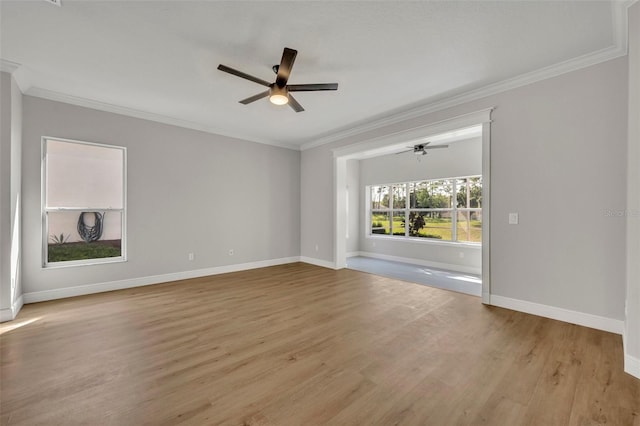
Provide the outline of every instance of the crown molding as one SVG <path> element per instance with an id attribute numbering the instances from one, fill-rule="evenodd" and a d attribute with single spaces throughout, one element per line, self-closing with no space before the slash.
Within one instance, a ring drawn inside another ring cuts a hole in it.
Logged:
<path id="1" fill-rule="evenodd" d="M 232 138 L 295 150 L 303 151 L 415 118 L 531 84 L 627 55 L 628 33 L 628 8 L 640 0 L 615 0 L 611 2 L 612 9 L 613 45 L 606 48 L 486 86 L 442 99 L 390 111 L 374 118 L 355 123 L 318 136 L 309 138 L 301 144 L 289 144 L 230 132 L 203 124 L 80 97 L 31 86 L 24 69 L 20 64 L 0 58 L 0 71 L 13 74 L 22 92 L 27 95 L 147 120 Z"/>
<path id="2" fill-rule="evenodd" d="M 232 134 L 221 129 L 190 121 L 179 119 L 145 111 L 130 108 L 66 94 L 38 87 L 31 87 L 23 93 L 29 96 L 75 105 L 83 107 L 127 116 L 165 124 L 188 129 L 200 131 L 211 134 L 233 138 L 273 146 L 295 150 L 299 150 L 298 146 L 289 144 L 259 139 L 235 133 Z"/>
<path id="3" fill-rule="evenodd" d="M 19 63 L 14 62 L 0 58 L 0 71 L 5 72 L 12 74 L 20 67 Z"/>
<path id="4" fill-rule="evenodd" d="M 613 45 L 606 48 L 583 55 L 549 66 L 454 96 L 401 110 L 392 111 L 381 118 L 365 121 L 325 135 L 302 144 L 299 149 L 302 151 L 345 139 L 350 137 L 449 108 L 548 79 L 614 59 L 627 54 L 628 25 L 628 8 L 639 0 L 628 0 L 624 1 L 613 1 L 611 5 L 612 9 Z"/>
<path id="5" fill-rule="evenodd" d="M 405 145 L 417 143 L 420 140 L 433 135 L 479 124 L 491 122 L 491 114 L 495 107 L 491 107 L 440 121 L 415 126 L 405 127 L 401 130 L 372 138 L 365 141 L 341 146 L 332 150 L 334 157 L 358 158 L 352 156 L 355 154 L 360 154 L 364 151 L 374 151 L 381 148 L 399 144 Z"/>
<path id="6" fill-rule="evenodd" d="M 441 100 L 425 104 L 408 110 L 397 112 L 380 119 L 364 123 L 323 137 L 301 145 L 300 150 L 303 151 L 333 142 L 338 141 L 360 134 L 442 110 L 463 104 L 524 86 L 597 64 L 626 55 L 626 47 L 614 46 L 566 61 L 509 79 L 473 90 Z"/>

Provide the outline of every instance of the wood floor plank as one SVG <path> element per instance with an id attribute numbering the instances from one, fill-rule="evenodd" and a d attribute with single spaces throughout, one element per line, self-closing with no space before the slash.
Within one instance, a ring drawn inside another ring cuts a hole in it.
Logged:
<path id="1" fill-rule="evenodd" d="M 13 322 L 0 324 L 0 425 L 263 425 L 503 425 L 640 425 L 640 381 L 623 372 L 621 336 L 486 305 L 475 297 L 348 270 L 337 271 L 299 263 L 27 305 Z"/>

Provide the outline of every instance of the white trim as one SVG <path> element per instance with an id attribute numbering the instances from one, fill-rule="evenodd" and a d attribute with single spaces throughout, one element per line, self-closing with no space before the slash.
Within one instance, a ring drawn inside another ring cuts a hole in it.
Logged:
<path id="1" fill-rule="evenodd" d="M 624 371 L 627 373 L 640 379 L 640 359 L 634 357 L 630 355 L 625 353 L 624 356 Z"/>
<path id="2" fill-rule="evenodd" d="M 387 147 L 396 143 L 406 145 L 419 139 L 423 139 L 433 135 L 489 122 L 491 121 L 491 112 L 496 107 L 491 107 L 431 123 L 410 127 L 406 127 L 399 131 L 390 133 L 361 142 L 347 145 L 332 150 L 334 158 L 355 156 L 369 150 Z"/>
<path id="3" fill-rule="evenodd" d="M 24 304 L 24 300 L 22 295 L 15 300 L 10 308 L 0 310 L 0 322 L 10 321 L 14 320 Z"/>
<path id="4" fill-rule="evenodd" d="M 313 258 L 304 256 L 300 256 L 299 261 L 301 262 L 310 264 L 326 268 L 332 269 L 336 270 L 335 263 L 321 259 Z"/>
<path id="5" fill-rule="evenodd" d="M 278 265 L 298 262 L 300 257 L 288 257 L 286 258 L 274 259 L 238 264 L 215 267 L 158 275 L 92 284 L 26 293 L 23 294 L 25 303 L 33 303 L 64 298 L 130 288 L 200 277 L 242 271 Z"/>
<path id="6" fill-rule="evenodd" d="M 623 334 L 624 326 L 624 321 L 571 310 L 553 306 L 540 304 L 528 301 L 505 297 L 492 294 L 489 299 L 491 305 L 514 310 L 570 323 L 618 334 Z"/>
<path id="7" fill-rule="evenodd" d="M 481 254 L 482 294 L 482 302 L 486 304 L 490 302 L 491 286 L 491 222 L 491 126 L 489 121 L 482 124 L 482 208 L 482 250 Z"/>
<path id="8" fill-rule="evenodd" d="M 13 314 L 13 310 L 10 308 L 0 309 L 0 322 L 4 322 L 13 320 L 15 317 Z"/>
<path id="9" fill-rule="evenodd" d="M 379 259 L 404 263 L 419 265 L 434 268 L 464 273 L 479 275 L 481 274 L 481 268 L 477 268 L 469 266 L 459 265 L 413 258 L 408 258 L 371 252 L 361 251 L 356 253 L 359 256 Z"/>
<path id="10" fill-rule="evenodd" d="M 13 316 L 13 309 L 9 308 L 4 308 L 6 309 L 0 309 L 0 322 L 11 321 L 16 318 L 14 314 Z"/>
<path id="11" fill-rule="evenodd" d="M 365 216 L 367 224 L 365 234 L 365 238 L 407 242 L 415 242 L 419 244 L 439 244 L 445 246 L 465 246 L 481 248 L 482 243 L 476 243 L 468 241 L 458 241 L 457 236 L 457 222 L 458 212 L 467 212 L 478 211 L 482 214 L 482 207 L 473 208 L 469 207 L 460 208 L 454 202 L 450 208 L 433 208 L 411 207 L 409 206 L 394 208 L 391 195 L 392 189 L 389 189 L 389 197 L 391 201 L 391 205 L 385 209 L 379 208 L 375 209 L 371 208 L 371 187 L 390 187 L 404 185 L 406 194 L 410 193 L 410 185 L 416 183 L 448 181 L 452 186 L 452 194 L 457 194 L 457 181 L 462 179 L 483 178 L 483 175 L 471 175 L 467 176 L 450 176 L 439 178 L 434 178 L 423 180 L 417 180 L 398 182 L 389 182 L 365 185 L 365 196 L 366 200 L 365 211 Z M 409 224 L 409 217 L 411 212 L 419 212 L 423 213 L 438 212 L 450 213 L 452 220 L 451 224 L 452 236 L 452 240 L 444 240 L 414 236 L 409 235 L 409 227 L 405 227 L 405 235 L 394 234 L 392 228 L 389 234 L 377 234 L 373 233 L 370 224 L 372 213 L 381 213 L 398 214 L 404 211 L 405 222 Z"/>
<path id="12" fill-rule="evenodd" d="M 0 71 L 10 73 L 8 74 L 13 74 L 20 66 L 20 64 L 0 58 Z"/>
<path id="13" fill-rule="evenodd" d="M 241 138 L 249 141 L 303 151 L 383 127 L 473 101 L 510 90 L 591 66 L 626 55 L 628 34 L 627 23 L 628 8 L 634 4 L 637 0 L 611 1 L 612 13 L 613 45 L 603 49 L 583 55 L 508 79 L 441 100 L 433 102 L 428 101 L 416 107 L 383 113 L 374 118 L 331 131 L 326 134 L 308 138 L 307 142 L 300 145 L 257 139 L 253 137 L 229 133 L 223 130 L 202 124 L 98 101 L 61 93 L 38 87 L 31 86 L 26 82 L 20 85 L 21 91 L 27 95 L 147 120 L 234 138 Z M 20 64 L 0 58 L 0 70 L 12 73 L 22 66 Z"/>
<path id="14" fill-rule="evenodd" d="M 37 87 L 29 87 L 24 93 L 25 95 L 74 105 L 97 110 L 123 115 L 131 117 L 156 122 L 222 136 L 238 139 L 295 150 L 299 150 L 298 146 L 275 141 L 268 141 L 240 134 L 232 134 L 222 129 L 198 123 L 144 111 L 116 105 L 57 92 Z"/>
<path id="15" fill-rule="evenodd" d="M 345 193 L 347 184 L 347 158 L 334 158 L 334 203 L 333 207 L 334 217 L 334 268 L 339 269 L 346 268 L 346 253 L 347 247 L 346 236 L 346 224 L 349 220 L 346 213 Z"/>
<path id="16" fill-rule="evenodd" d="M 202 124 L 98 101 L 61 93 L 38 87 L 31 87 L 27 83 L 20 85 L 22 91 L 27 95 L 128 116 L 234 138 L 241 138 L 249 141 L 303 151 L 383 127 L 473 101 L 598 64 L 627 54 L 627 19 L 628 9 L 636 0 L 612 1 L 613 45 L 608 47 L 508 79 L 441 100 L 433 102 L 428 101 L 416 107 L 380 114 L 375 118 L 329 132 L 323 136 L 310 137 L 307 142 L 300 145 L 288 144 L 276 141 L 263 140 L 248 136 L 229 133 L 223 130 Z M 13 73 L 22 65 L 0 58 L 0 70 Z"/>
<path id="17" fill-rule="evenodd" d="M 346 255 L 347 258 L 351 257 L 355 257 L 360 256 L 360 252 L 359 251 L 355 251 L 353 252 L 347 252 Z"/>
<path id="18" fill-rule="evenodd" d="M 42 268 L 70 267 L 110 263 L 127 262 L 127 213 L 128 209 L 127 204 L 128 196 L 127 169 L 127 147 L 115 145 L 69 139 L 47 136 L 41 136 L 41 181 L 42 247 Z M 108 208 L 94 208 L 90 207 L 82 208 L 47 208 L 47 193 L 48 186 L 47 175 L 47 149 L 49 141 L 91 146 L 109 149 L 119 149 L 122 153 L 122 177 L 123 181 L 122 196 L 122 208 L 118 209 Z M 48 213 L 52 212 L 73 211 L 79 212 L 86 211 L 104 211 L 121 212 L 121 255 L 116 257 L 104 258 L 97 258 L 82 260 L 51 262 L 48 261 L 48 248 L 50 236 L 48 225 Z"/>
<path id="19" fill-rule="evenodd" d="M 505 80 L 438 101 L 430 102 L 411 109 L 394 113 L 390 112 L 385 114 L 383 118 L 367 121 L 359 125 L 351 126 L 344 130 L 333 132 L 327 135 L 302 144 L 299 149 L 302 151 L 310 149 L 394 124 L 494 95 L 578 70 L 626 55 L 626 32 L 622 44 L 613 46 L 590 53 L 512 78 Z M 626 27 L 626 7 L 622 13 L 625 18 L 621 20 L 619 27 Z M 616 28 L 613 34 L 617 34 L 621 31 Z M 620 36 L 616 36 L 616 41 L 619 42 Z M 618 19 L 613 19 L 618 24 Z"/>

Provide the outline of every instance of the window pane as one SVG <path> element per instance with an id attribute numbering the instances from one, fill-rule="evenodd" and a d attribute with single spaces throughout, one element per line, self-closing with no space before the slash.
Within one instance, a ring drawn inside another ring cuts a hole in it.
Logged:
<path id="1" fill-rule="evenodd" d="M 112 148 L 79 143 L 65 142 L 54 140 L 46 140 L 46 192 L 47 207 L 106 208 L 120 209 L 124 207 L 123 203 L 124 199 L 123 189 L 124 175 L 124 151 L 119 148 Z"/>
<path id="2" fill-rule="evenodd" d="M 451 212 L 447 211 L 443 212 L 417 212 L 411 211 L 409 215 L 409 236 L 436 239 L 450 241 L 452 240 L 452 223 Z"/>
<path id="3" fill-rule="evenodd" d="M 437 180 L 433 181 L 417 182 L 410 184 L 410 192 L 411 208 L 452 208 L 452 194 L 453 188 L 451 180 Z"/>
<path id="4" fill-rule="evenodd" d="M 371 210 L 382 209 L 389 209 L 389 186 L 371 186 Z"/>
<path id="5" fill-rule="evenodd" d="M 85 212 L 83 216 L 80 212 L 66 212 L 47 212 L 48 227 L 47 262 L 55 262 L 90 259 L 114 257 L 121 257 L 122 221 L 122 211 L 99 212 L 97 216 L 92 212 Z"/>
<path id="6" fill-rule="evenodd" d="M 424 201 L 428 197 L 428 193 L 427 182 L 414 182 L 409 184 L 410 198 L 410 208 L 424 208 Z"/>
<path id="7" fill-rule="evenodd" d="M 458 212 L 457 219 L 457 240 L 464 242 L 482 242 L 482 215 L 481 210 L 470 210 L 472 211 Z"/>
<path id="8" fill-rule="evenodd" d="M 457 189 L 456 200 L 458 208 L 468 208 L 469 191 L 468 182 L 466 178 L 456 180 Z"/>
<path id="9" fill-rule="evenodd" d="M 457 192 L 456 196 L 457 206 L 460 208 L 481 208 L 482 192 L 482 177 L 470 177 L 472 178 L 457 179 Z"/>
<path id="10" fill-rule="evenodd" d="M 402 209 L 406 207 L 406 187 L 405 183 L 400 185 L 393 185 L 393 202 L 392 209 Z"/>
<path id="11" fill-rule="evenodd" d="M 405 215 L 404 211 L 394 211 L 393 213 L 392 234 L 394 235 L 405 236 Z"/>
<path id="12" fill-rule="evenodd" d="M 380 234 L 389 235 L 390 231 L 389 212 L 371 212 L 371 234 Z"/>

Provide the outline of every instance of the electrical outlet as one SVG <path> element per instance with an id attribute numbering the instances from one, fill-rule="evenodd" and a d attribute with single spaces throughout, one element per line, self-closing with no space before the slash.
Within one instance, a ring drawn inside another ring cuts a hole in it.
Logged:
<path id="1" fill-rule="evenodd" d="M 228 254 L 229 256 L 233 256 L 234 254 L 234 249 L 229 249 Z"/>
<path id="2" fill-rule="evenodd" d="M 463 258 L 465 257 L 465 253 L 463 252 L 459 252 L 459 258 Z"/>
<path id="3" fill-rule="evenodd" d="M 188 253 L 188 260 L 190 261 L 194 261 L 195 256 L 194 253 Z"/>
<path id="4" fill-rule="evenodd" d="M 318 252 L 319 250 L 319 246 L 317 243 L 315 246 L 315 251 Z"/>

